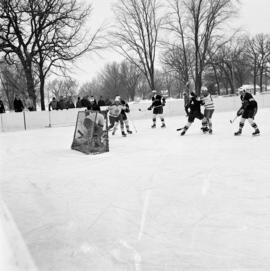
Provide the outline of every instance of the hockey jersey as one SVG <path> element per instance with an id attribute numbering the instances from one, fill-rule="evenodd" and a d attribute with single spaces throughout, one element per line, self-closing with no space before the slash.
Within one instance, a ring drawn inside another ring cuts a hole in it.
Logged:
<path id="1" fill-rule="evenodd" d="M 214 110 L 215 108 L 213 100 L 211 94 L 206 95 L 208 96 L 202 97 L 202 104 L 204 105 L 205 109 L 210 110 Z"/>
<path id="2" fill-rule="evenodd" d="M 123 105 L 114 103 L 115 104 L 113 104 L 108 108 L 109 112 L 108 111 L 109 116 L 114 117 L 118 117 L 121 113 L 122 110 L 125 110 L 125 107 Z"/>
<path id="3" fill-rule="evenodd" d="M 199 113 L 199 114 L 201 113 L 201 109 L 202 101 L 197 99 L 197 96 L 192 96 L 189 102 L 185 107 L 186 111 L 192 114 L 194 114 L 195 112 L 195 114 Z"/>
<path id="4" fill-rule="evenodd" d="M 252 109 L 257 107 L 257 103 L 251 94 L 247 92 L 244 93 L 244 94 L 240 96 L 241 102 L 242 100 L 242 104 L 241 108 L 244 109 Z"/>

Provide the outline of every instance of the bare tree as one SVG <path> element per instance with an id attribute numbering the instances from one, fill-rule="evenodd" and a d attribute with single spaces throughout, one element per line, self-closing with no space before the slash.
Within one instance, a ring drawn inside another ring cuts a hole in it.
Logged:
<path id="1" fill-rule="evenodd" d="M 108 97 L 113 98 L 117 95 L 120 95 L 121 89 L 121 80 L 120 67 L 119 63 L 113 62 L 114 63 L 107 64 L 102 72 L 101 71 L 100 78 L 102 82 L 102 87 L 104 90 L 104 91 Z"/>
<path id="2" fill-rule="evenodd" d="M 164 20 L 164 19 L 159 13 L 160 6 L 157 0 L 118 0 L 118 4 L 115 6 L 114 11 L 118 22 L 112 36 L 116 42 L 114 42 L 116 50 L 126 57 L 129 61 L 133 63 L 139 68 L 146 78 L 151 89 L 155 89 L 155 67 L 156 53 L 159 33 Z"/>
<path id="3" fill-rule="evenodd" d="M 259 75 L 259 79 L 260 91 L 264 90 L 263 89 L 263 76 L 266 70 L 267 70 L 266 66 L 269 61 L 270 57 L 270 36 L 265 34 L 260 33 L 262 34 L 257 34 L 256 36 L 251 38 L 247 37 L 246 55 L 250 61 L 250 64 L 253 70 L 253 78 L 254 92 L 256 95 L 256 90 L 257 78 Z"/>
<path id="4" fill-rule="evenodd" d="M 1 61 L 0 68 L 0 84 L 2 87 L 1 91 L 7 102 L 9 109 L 13 110 L 13 102 L 16 94 L 20 95 L 23 98 L 27 96 L 27 87 L 25 77 L 23 73 L 23 70 L 19 62 L 12 65 L 8 65 L 5 61 Z"/>
<path id="5" fill-rule="evenodd" d="M 48 97 L 50 98 L 54 97 L 59 100 L 60 96 L 64 97 L 75 96 L 77 95 L 78 83 L 77 81 L 71 78 L 65 78 L 67 79 L 58 80 L 60 79 L 55 79 L 47 84 L 46 89 L 48 93 Z"/>
<path id="6" fill-rule="evenodd" d="M 95 43 L 99 30 L 91 35 L 83 28 L 91 12 L 91 5 L 85 6 L 77 0 L 48 0 L 44 1 L 34 0 L 2 0 L 0 3 L 0 23 L 1 27 L 0 44 L 0 50 L 4 51 L 6 58 L 10 60 L 13 55 L 16 55 L 21 62 L 24 69 L 29 94 L 36 105 L 36 93 L 34 83 L 34 71 L 37 72 L 40 82 L 40 93 L 42 110 L 45 110 L 44 97 L 44 92 L 45 78 L 52 67 L 59 68 L 65 68 L 64 62 L 73 61 L 85 53 L 100 47 Z"/>
<path id="7" fill-rule="evenodd" d="M 93 79 L 89 82 L 84 83 L 80 88 L 79 91 L 79 95 L 83 97 L 88 96 L 95 96 L 97 99 L 97 96 L 102 95 L 104 95 L 103 88 L 101 75 L 98 75 L 97 77 Z"/>
<path id="8" fill-rule="evenodd" d="M 211 48 L 208 52 L 208 58 L 206 62 L 206 65 L 208 68 L 205 73 L 209 72 L 209 68 L 213 70 L 216 84 L 219 92 L 222 84 L 225 88 L 229 87 L 231 95 L 235 93 L 237 88 L 244 84 L 247 80 L 248 82 L 250 73 L 247 63 L 245 55 L 245 42 L 242 35 L 231 40 L 222 46 L 218 46 L 217 48 Z"/>
<path id="9" fill-rule="evenodd" d="M 205 68 L 208 55 L 208 49 L 216 43 L 221 42 L 223 33 L 221 31 L 223 25 L 228 19 L 232 17 L 236 10 L 234 5 L 238 0 L 171 0 L 171 7 L 169 29 L 177 34 L 179 41 L 178 43 L 181 49 L 186 70 L 185 73 L 185 77 L 188 78 L 188 60 L 186 52 L 187 42 L 191 46 L 194 55 L 193 72 L 196 93 L 200 94 L 200 89 L 201 89 L 203 73 Z"/>
<path id="10" fill-rule="evenodd" d="M 131 100 L 133 101 L 135 97 L 137 87 L 140 79 L 142 75 L 141 71 L 139 70 L 137 66 L 127 61 L 123 61 L 120 65 L 121 81 L 122 86 L 123 90 L 122 97 L 123 95 L 125 99 Z"/>
<path id="11" fill-rule="evenodd" d="M 167 29 L 175 34 L 177 41 L 171 45 L 166 42 L 169 47 L 166 51 L 167 57 L 164 58 L 164 63 L 165 63 L 176 71 L 179 75 L 182 84 L 184 84 L 189 89 L 190 85 L 189 83 L 191 78 L 191 72 L 192 54 L 190 54 L 191 50 L 190 51 L 191 45 L 185 31 L 187 28 L 187 23 L 183 14 L 184 7 L 182 2 L 178 0 L 172 0 L 168 3 L 170 4 L 170 9 L 168 17 Z"/>
<path id="12" fill-rule="evenodd" d="M 142 76 L 141 71 L 133 64 L 126 60 L 125 60 L 120 63 L 114 62 L 107 64 L 97 77 L 86 83 L 79 89 L 79 94 L 83 96 L 88 95 L 92 95 L 96 96 L 101 95 L 107 98 L 113 99 L 115 96 L 120 95 L 123 99 L 130 100 L 134 100 L 135 95 L 137 91 L 139 82 Z"/>
<path id="13" fill-rule="evenodd" d="M 185 91 L 189 91 L 191 86 L 190 83 L 192 76 L 191 72 L 192 70 L 192 64 L 193 52 L 189 47 L 184 50 L 182 46 L 180 45 L 170 45 L 169 44 L 168 49 L 164 50 L 161 61 L 166 68 L 167 69 L 175 75 L 174 77 L 176 77 L 179 81 L 179 86 L 180 86 L 182 90 L 181 92 Z"/>

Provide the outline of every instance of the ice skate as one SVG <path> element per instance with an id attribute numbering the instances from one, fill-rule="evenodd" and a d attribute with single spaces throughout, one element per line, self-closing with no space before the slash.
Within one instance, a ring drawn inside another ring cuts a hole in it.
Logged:
<path id="1" fill-rule="evenodd" d="M 252 134 L 253 136 L 257 136 L 260 135 L 260 132 L 258 128 L 256 129 L 255 130 Z"/>
<path id="2" fill-rule="evenodd" d="M 127 130 L 128 135 L 129 134 L 132 134 L 132 131 L 131 130 Z"/>
<path id="3" fill-rule="evenodd" d="M 208 127 L 202 127 L 201 129 L 203 133 L 207 133 L 209 131 Z"/>
<path id="4" fill-rule="evenodd" d="M 152 128 L 156 128 L 156 124 L 154 124 L 150 127 Z"/>
<path id="5" fill-rule="evenodd" d="M 239 130 L 233 134 L 236 136 L 238 136 L 242 134 L 242 132 L 243 131 Z"/>
<path id="6" fill-rule="evenodd" d="M 127 136 L 125 132 L 123 130 L 122 132 L 122 136 L 125 137 Z"/>
<path id="7" fill-rule="evenodd" d="M 162 123 L 161 128 L 165 128 L 166 127 L 165 123 Z"/>
<path id="8" fill-rule="evenodd" d="M 180 135 L 183 136 L 184 136 L 186 132 L 187 131 L 183 130 Z"/>

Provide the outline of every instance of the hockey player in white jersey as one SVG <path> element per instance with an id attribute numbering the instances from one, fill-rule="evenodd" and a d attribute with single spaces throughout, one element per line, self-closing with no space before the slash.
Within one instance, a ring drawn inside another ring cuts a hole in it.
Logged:
<path id="1" fill-rule="evenodd" d="M 121 97 L 116 95 L 114 103 L 108 108 L 108 112 L 110 124 L 109 129 L 113 129 L 112 134 L 113 135 L 114 135 L 118 127 L 120 122 L 124 123 L 123 122 L 121 112 L 123 110 L 125 110 L 125 108 L 121 103 Z M 124 130 L 124 125 L 120 125 L 122 136 L 126 137 L 126 134 Z"/>
<path id="2" fill-rule="evenodd" d="M 202 121 L 202 130 L 205 134 L 208 130 L 209 134 L 212 134 L 212 116 L 214 112 L 215 108 L 213 100 L 211 95 L 206 87 L 202 87 L 201 89 L 202 95 L 202 99 L 201 97 L 202 103 L 202 104 L 204 107 L 204 117 Z"/>

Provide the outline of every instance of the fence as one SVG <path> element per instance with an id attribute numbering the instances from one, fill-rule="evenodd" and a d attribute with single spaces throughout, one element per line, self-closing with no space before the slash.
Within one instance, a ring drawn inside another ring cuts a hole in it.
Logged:
<path id="1" fill-rule="evenodd" d="M 44 128 L 49 127 L 58 127 L 75 125 L 78 111 L 85 110 L 81 108 L 79 109 L 73 109 L 53 111 L 39 111 L 29 112 L 27 111 L 19 113 L 12 112 L 10 113 L 0 114 L 1 122 L 1 130 L 2 132 Z M 216 112 L 236 111 L 240 106 L 240 101 L 239 96 L 229 97 L 223 97 L 221 96 L 214 99 L 216 110 Z M 146 109 L 151 105 L 151 101 L 146 101 L 144 100 L 139 102 L 133 102 L 129 104 L 131 113 L 130 112 L 130 117 L 135 120 L 151 118 L 151 112 Z M 181 99 L 168 99 L 164 108 L 164 112 L 165 116 L 180 116 L 185 115 L 183 100 Z M 256 99 L 260 108 L 266 107 L 270 107 L 270 93 L 264 94 L 257 94 Z"/>
<path id="2" fill-rule="evenodd" d="M 1 132 L 11 131 L 15 131 L 33 129 L 38 129 L 42 128 L 53 127 L 70 126 L 75 125 L 76 120 L 78 111 L 82 110 L 84 109 L 68 109 L 70 110 L 47 111 L 27 111 L 15 113 L 16 112 L 11 112 L 3 114 L 0 114 L 1 122 Z"/>

